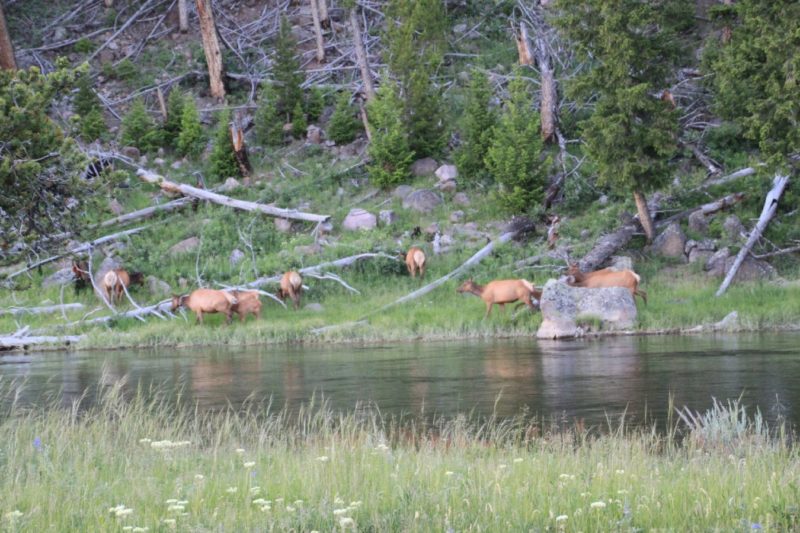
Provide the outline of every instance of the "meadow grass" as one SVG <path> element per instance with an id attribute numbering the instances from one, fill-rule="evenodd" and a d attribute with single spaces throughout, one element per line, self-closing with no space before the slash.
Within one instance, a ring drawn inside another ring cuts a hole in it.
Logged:
<path id="1" fill-rule="evenodd" d="M 109 386 L 93 406 L 7 408 L 0 419 L 0 495 L 0 528 L 9 531 L 251 531 L 255 530 L 302 531 L 597 531 L 642 530 L 697 531 L 792 530 L 798 526 L 800 458 L 784 432 L 771 431 L 734 401 L 670 426 L 666 433 L 626 427 L 624 420 L 604 428 L 566 427 L 521 415 L 507 419 L 460 416 L 425 421 L 411 417 L 385 419 L 375 407 L 339 413 L 313 400 L 294 414 L 251 403 L 240 411 L 202 412 L 168 403 L 152 391 L 125 398 L 119 383 Z M 9 398 L 15 392 L 6 383 L 5 393 Z"/>

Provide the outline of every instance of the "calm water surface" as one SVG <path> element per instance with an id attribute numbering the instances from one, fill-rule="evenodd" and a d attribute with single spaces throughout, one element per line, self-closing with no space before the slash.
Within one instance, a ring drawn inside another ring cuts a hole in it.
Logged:
<path id="1" fill-rule="evenodd" d="M 641 422 L 645 415 L 664 421 L 671 393 L 676 405 L 702 411 L 711 405 L 712 397 L 722 400 L 741 396 L 749 408 L 759 407 L 767 420 L 783 417 L 796 426 L 800 423 L 800 334 L 762 334 L 703 337 L 632 337 L 552 342 L 525 340 L 486 342 L 437 342 L 363 346 L 210 348 L 64 353 L 0 356 L 0 383 L 7 386 L 11 380 L 25 381 L 18 402 L 30 405 L 42 404 L 57 396 L 65 406 L 88 390 L 86 402 L 91 402 L 99 388 L 126 378 L 126 392 L 153 385 L 169 394 L 180 395 L 182 404 L 207 409 L 239 406 L 249 397 L 262 402 L 272 399 L 273 405 L 295 409 L 313 397 L 323 395 L 335 410 L 351 410 L 366 401 L 378 405 L 383 413 L 432 416 L 472 411 L 479 414 L 515 415 L 524 409 L 545 417 L 583 418 L 587 424 L 600 425 L 626 411 L 630 422 Z"/>

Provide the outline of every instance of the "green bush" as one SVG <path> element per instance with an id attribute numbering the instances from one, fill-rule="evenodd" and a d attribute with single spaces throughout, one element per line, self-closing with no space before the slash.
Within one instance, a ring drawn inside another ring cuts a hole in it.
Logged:
<path id="1" fill-rule="evenodd" d="M 370 101 L 368 105 L 368 113 L 372 137 L 368 150 L 372 162 L 367 166 L 371 180 L 378 186 L 387 187 L 406 181 L 409 176 L 409 168 L 414 156 L 409 144 L 408 134 L 404 126 L 402 118 L 402 108 L 397 86 L 389 82 L 380 88 L 376 98 Z"/>
<path id="2" fill-rule="evenodd" d="M 238 164 L 236 160 L 229 129 L 230 115 L 229 111 L 224 111 L 219 115 L 218 124 L 213 141 L 213 147 L 209 159 L 209 174 L 219 182 L 229 177 L 240 177 L 241 173 Z"/>
<path id="3" fill-rule="evenodd" d="M 326 132 L 328 138 L 339 144 L 345 144 L 353 141 L 362 127 L 362 123 L 356 116 L 356 111 L 350 104 L 350 95 L 346 92 L 342 92 L 337 96 L 335 109 L 328 124 Z"/>
<path id="4" fill-rule="evenodd" d="M 302 103 L 303 93 L 300 85 L 303 80 L 303 76 L 300 72 L 300 66 L 296 53 L 297 43 L 291 32 L 291 26 L 285 16 L 281 20 L 278 34 L 275 44 L 275 56 L 273 70 L 277 95 L 277 105 L 278 113 L 288 122 L 297 104 Z"/>
<path id="5" fill-rule="evenodd" d="M 107 134 L 108 130 L 106 123 L 101 110 L 96 108 L 91 110 L 88 114 L 81 116 L 80 121 L 80 133 L 82 138 L 87 141 L 93 141 L 102 138 Z"/>
<path id="6" fill-rule="evenodd" d="M 197 156 L 201 153 L 205 143 L 202 127 L 199 114 L 193 98 L 189 98 L 184 100 L 180 126 L 180 131 L 177 142 L 177 149 L 180 154 L 187 156 Z"/>
<path id="7" fill-rule="evenodd" d="M 305 115 L 301 102 L 298 101 L 292 113 L 292 133 L 295 138 L 304 138 L 308 127 L 308 122 Z"/>
<path id="8" fill-rule="evenodd" d="M 86 73 L 79 77 L 76 84 L 78 89 L 73 101 L 73 108 L 78 116 L 78 127 L 81 137 L 88 141 L 93 141 L 104 136 L 107 133 L 108 129 L 104 119 L 100 102 L 92 87 L 91 77 Z"/>
<path id="9" fill-rule="evenodd" d="M 279 112 L 277 103 L 278 95 L 272 84 L 265 84 L 259 96 L 259 106 L 255 114 L 254 121 L 254 130 L 256 142 L 263 145 L 270 146 L 278 146 L 284 143 L 283 125 L 285 121 Z"/>
<path id="10" fill-rule="evenodd" d="M 156 150 L 161 144 L 161 133 L 156 126 L 155 122 L 147 111 L 144 102 L 141 98 L 135 99 L 128 112 L 123 119 L 121 125 L 121 135 L 120 142 L 124 145 L 137 146 L 142 152 L 148 152 Z"/>
<path id="11" fill-rule="evenodd" d="M 87 54 L 93 51 L 95 47 L 94 43 L 89 39 L 84 37 L 78 40 L 73 46 L 74 51 L 80 54 Z"/>
<path id="12" fill-rule="evenodd" d="M 323 91 L 318 87 L 312 87 L 310 91 L 306 94 L 305 105 L 305 111 L 308 117 L 308 119 L 311 123 L 318 121 L 325 107 L 325 97 Z"/>
<path id="13" fill-rule="evenodd" d="M 488 78 L 484 73 L 476 69 L 472 73 L 469 89 L 467 95 L 467 103 L 464 115 L 461 136 L 461 144 L 455 155 L 455 159 L 460 175 L 467 180 L 479 180 L 488 174 L 487 166 L 484 157 L 492 143 L 497 119 L 496 113 L 490 106 L 492 91 Z"/>
<path id="14" fill-rule="evenodd" d="M 178 138 L 181 132 L 181 123 L 183 119 L 184 102 L 187 99 L 177 87 L 170 91 L 167 103 L 167 117 L 163 125 L 165 141 L 172 147 L 177 148 Z"/>

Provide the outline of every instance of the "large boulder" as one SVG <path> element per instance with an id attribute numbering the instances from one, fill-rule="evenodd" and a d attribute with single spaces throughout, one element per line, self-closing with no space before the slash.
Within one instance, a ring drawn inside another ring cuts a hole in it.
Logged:
<path id="1" fill-rule="evenodd" d="M 291 220 L 283 218 L 274 218 L 273 223 L 277 231 L 284 233 L 288 233 L 292 231 L 293 225 Z"/>
<path id="2" fill-rule="evenodd" d="M 361 208 L 352 208 L 343 221 L 343 228 L 350 231 L 363 230 L 370 230 L 375 228 L 377 224 L 377 217 L 373 214 Z"/>
<path id="3" fill-rule="evenodd" d="M 685 260 L 684 250 L 687 238 L 681 229 L 678 223 L 673 222 L 667 226 L 664 231 L 655 238 L 652 246 L 655 252 L 663 257 L 674 258 Z"/>
<path id="4" fill-rule="evenodd" d="M 411 192 L 403 201 L 403 207 L 407 209 L 412 209 L 419 212 L 428 213 L 444 202 L 440 194 L 429 189 L 421 189 Z"/>
<path id="5" fill-rule="evenodd" d="M 400 185 L 392 192 L 392 196 L 399 199 L 404 200 L 415 190 L 411 186 L 407 185 Z"/>
<path id="6" fill-rule="evenodd" d="M 747 256 L 742 263 L 733 278 L 733 282 L 760 281 L 770 279 L 776 276 L 777 273 L 774 267 L 767 262 Z M 732 256 L 726 259 L 725 266 L 725 274 L 727 274 L 735 261 L 736 257 Z"/>
<path id="7" fill-rule="evenodd" d="M 71 266 L 60 269 L 42 280 L 42 288 L 48 288 L 54 286 L 59 286 L 71 283 L 74 279 L 74 275 Z"/>
<path id="8" fill-rule="evenodd" d="M 159 279 L 152 275 L 148 275 L 145 279 L 145 282 L 149 293 L 153 296 L 165 296 L 171 294 L 171 288 L 169 284 L 164 281 Z"/>
<path id="9" fill-rule="evenodd" d="M 170 247 L 168 251 L 169 255 L 173 256 L 194 251 L 199 247 L 200 243 L 200 239 L 195 236 L 183 240 Z"/>
<path id="10" fill-rule="evenodd" d="M 394 210 L 381 210 L 379 213 L 379 218 L 382 224 L 386 226 L 392 225 L 396 223 L 398 218 Z"/>
<path id="11" fill-rule="evenodd" d="M 712 276 L 723 277 L 727 271 L 726 268 L 726 263 L 730 255 L 730 251 L 728 247 L 724 247 L 716 252 L 706 261 L 704 269 Z"/>
<path id="12" fill-rule="evenodd" d="M 458 205 L 465 206 L 470 206 L 470 200 L 467 194 L 463 192 L 458 192 L 453 197 L 453 202 Z"/>
<path id="13" fill-rule="evenodd" d="M 415 161 L 410 168 L 410 172 L 416 177 L 428 176 L 429 175 L 434 174 L 439 166 L 438 162 L 434 158 L 427 157 Z"/>
<path id="14" fill-rule="evenodd" d="M 456 166 L 451 164 L 444 164 L 438 168 L 435 172 L 436 177 L 438 178 L 439 182 L 444 182 L 448 181 L 455 180 L 458 175 L 458 172 Z"/>
<path id="15" fill-rule="evenodd" d="M 611 261 L 609 268 L 614 271 L 633 270 L 633 261 L 631 257 L 627 256 L 612 256 Z"/>
<path id="16" fill-rule="evenodd" d="M 746 231 L 740 219 L 735 215 L 729 215 L 725 220 L 723 224 L 723 228 L 725 236 L 730 242 L 735 243 L 745 239 Z"/>
<path id="17" fill-rule="evenodd" d="M 688 225 L 689 229 L 701 235 L 704 235 L 708 229 L 708 221 L 706 217 L 702 211 L 698 209 L 690 214 L 688 218 Z"/>
<path id="18" fill-rule="evenodd" d="M 550 279 L 545 285 L 540 302 L 543 321 L 536 335 L 541 339 L 554 339 L 581 336 L 586 330 L 585 326 L 591 324 L 602 330 L 628 330 L 636 324 L 637 310 L 632 294 L 626 289 L 619 287 L 591 289 L 572 287 L 561 280 Z"/>

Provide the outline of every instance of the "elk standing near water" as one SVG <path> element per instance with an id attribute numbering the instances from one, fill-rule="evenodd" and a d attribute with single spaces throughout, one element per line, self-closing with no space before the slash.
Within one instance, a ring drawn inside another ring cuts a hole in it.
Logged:
<path id="1" fill-rule="evenodd" d="M 522 279 L 504 280 L 496 280 L 490 282 L 484 286 L 478 285 L 471 278 L 462 284 L 456 291 L 460 293 L 468 292 L 481 298 L 486 303 L 486 311 L 484 319 L 490 315 L 494 304 L 498 304 L 504 311 L 506 303 L 519 302 L 528 306 L 531 311 L 535 310 L 531 297 L 539 300 L 541 296 L 541 291 L 536 289 L 534 285 L 526 280 Z"/>
<path id="2" fill-rule="evenodd" d="M 645 291 L 638 288 L 641 277 L 633 271 L 626 269 L 617 271 L 607 268 L 592 272 L 582 272 L 577 263 L 570 263 L 568 270 L 568 275 L 572 277 L 574 281 L 567 283 L 573 287 L 593 288 L 621 287 L 629 290 L 634 300 L 636 295 L 640 296 L 645 304 L 647 304 L 647 295 Z"/>
<path id="3" fill-rule="evenodd" d="M 405 257 L 405 262 L 409 273 L 414 279 L 419 271 L 420 278 L 424 277 L 425 271 L 426 257 L 423 251 L 418 247 L 414 246 L 409 249 Z"/>
<path id="4" fill-rule="evenodd" d="M 212 289 L 197 289 L 188 295 L 173 295 L 171 309 L 174 311 L 183 306 L 188 308 L 196 314 L 196 323 L 203 323 L 203 313 L 222 313 L 226 315 L 226 323 L 230 324 L 234 306 L 239 302 L 231 293 L 225 291 Z"/>
<path id="5" fill-rule="evenodd" d="M 300 298 L 302 291 L 302 278 L 298 272 L 294 271 L 287 271 L 282 277 L 280 281 L 280 287 L 276 295 L 282 300 L 284 300 L 288 297 L 292 300 L 295 311 L 299 308 Z"/>
<path id="6" fill-rule="evenodd" d="M 232 312 L 237 313 L 241 322 L 244 322 L 248 313 L 252 313 L 257 319 L 260 319 L 262 304 L 260 300 L 258 291 L 247 291 L 233 290 L 231 293 L 238 302 L 232 306 Z"/>
<path id="7" fill-rule="evenodd" d="M 113 304 L 121 302 L 123 293 L 126 292 L 127 288 L 134 284 L 141 285 L 144 281 L 144 275 L 140 272 L 135 272 L 129 273 L 123 269 L 112 269 L 105 274 L 101 282 L 101 287 L 108 301 Z"/>
<path id="8" fill-rule="evenodd" d="M 83 260 L 73 260 L 72 265 L 73 279 L 75 283 L 74 290 L 76 295 L 80 292 L 88 288 L 92 284 L 87 261 Z"/>

